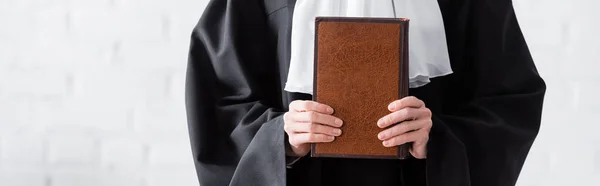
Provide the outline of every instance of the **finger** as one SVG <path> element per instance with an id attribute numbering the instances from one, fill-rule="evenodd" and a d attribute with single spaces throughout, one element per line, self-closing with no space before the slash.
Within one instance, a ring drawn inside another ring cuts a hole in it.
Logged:
<path id="1" fill-rule="evenodd" d="M 324 125 L 326 125 L 334 127 L 341 127 L 343 123 L 343 121 L 342 120 L 331 115 L 324 114 L 312 111 L 308 111 L 306 112 L 299 112 L 292 114 L 289 116 L 292 121 L 307 123 L 316 123 Z"/>
<path id="2" fill-rule="evenodd" d="M 299 112 L 314 111 L 327 114 L 332 114 L 333 112 L 333 108 L 327 105 L 323 104 L 313 101 L 300 100 L 296 100 L 290 103 L 290 109 Z"/>
<path id="3" fill-rule="evenodd" d="M 385 147 L 391 147 L 401 145 L 409 142 L 413 142 L 423 138 L 427 136 L 429 134 L 418 129 L 418 131 L 415 131 L 407 133 L 397 136 L 391 138 L 382 142 Z"/>
<path id="4" fill-rule="evenodd" d="M 385 128 L 391 125 L 408 120 L 412 120 L 420 118 L 430 113 L 429 109 L 428 109 L 424 107 L 420 108 L 416 108 L 408 107 L 410 108 L 405 108 L 391 113 L 385 116 L 378 120 L 377 125 L 381 128 Z"/>
<path id="5" fill-rule="evenodd" d="M 414 157 L 418 159 L 422 159 L 426 158 L 427 152 L 426 145 L 427 147 L 428 137 L 426 137 L 424 138 L 416 141 L 412 144 L 412 148 L 409 149 L 410 152 L 413 156 Z"/>
<path id="6" fill-rule="evenodd" d="M 292 135 L 294 136 L 290 136 L 290 140 L 292 140 L 296 143 L 299 144 L 314 143 L 318 143 L 331 142 L 335 140 L 335 137 L 333 136 L 326 135 L 322 134 L 306 133 L 299 133 L 297 134 Z"/>
<path id="7" fill-rule="evenodd" d="M 378 134 L 378 139 L 383 140 L 387 140 L 395 136 L 401 135 L 414 130 L 418 130 L 427 126 L 427 121 L 425 120 L 415 120 L 413 121 L 405 121 L 391 127 L 383 131 Z"/>
<path id="8" fill-rule="evenodd" d="M 333 136 L 338 136 L 342 133 L 341 129 L 336 128 L 329 126 L 313 123 L 296 123 L 289 128 L 291 128 L 291 132 L 298 133 L 310 133 L 323 134 Z"/>
<path id="9" fill-rule="evenodd" d="M 424 102 L 417 98 L 413 96 L 409 96 L 398 100 L 394 101 L 388 105 L 388 110 L 392 112 L 408 107 L 412 107 L 419 108 L 424 106 L 425 105 Z"/>

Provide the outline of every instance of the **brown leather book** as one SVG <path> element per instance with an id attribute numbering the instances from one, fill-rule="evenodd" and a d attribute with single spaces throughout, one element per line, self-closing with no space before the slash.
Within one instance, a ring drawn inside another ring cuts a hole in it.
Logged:
<path id="1" fill-rule="evenodd" d="M 405 159 L 408 155 L 408 143 L 394 148 L 384 147 L 381 140 L 377 139 L 377 134 L 383 130 L 376 125 L 378 119 L 390 113 L 387 107 L 389 103 L 408 95 L 408 27 L 409 20 L 404 18 L 369 18 L 347 17 L 317 17 L 315 25 L 315 55 L 313 100 L 322 103 L 332 106 L 335 110 L 333 115 L 343 120 L 342 135 L 336 138 L 333 142 L 312 144 L 311 149 L 311 157 L 318 157 L 393 159 Z"/>

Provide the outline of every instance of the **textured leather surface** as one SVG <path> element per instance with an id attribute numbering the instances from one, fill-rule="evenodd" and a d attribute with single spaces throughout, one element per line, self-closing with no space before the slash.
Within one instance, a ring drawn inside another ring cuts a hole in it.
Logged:
<path id="1" fill-rule="evenodd" d="M 331 157 L 374 158 L 404 158 L 405 154 L 399 154 L 399 148 L 385 148 L 377 137 L 378 133 L 382 131 L 376 124 L 378 119 L 390 113 L 387 109 L 388 104 L 408 94 L 408 59 L 406 55 L 407 32 L 408 20 L 404 19 L 376 18 L 318 18 L 316 24 L 314 100 L 332 106 L 335 111 L 334 116 L 338 117 L 344 121 L 343 134 L 330 143 L 313 144 L 312 156 Z"/>

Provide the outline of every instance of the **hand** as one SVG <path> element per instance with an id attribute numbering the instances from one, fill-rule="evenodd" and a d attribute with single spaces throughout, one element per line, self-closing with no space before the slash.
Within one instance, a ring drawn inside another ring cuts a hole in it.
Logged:
<path id="1" fill-rule="evenodd" d="M 342 126 L 342 120 L 331 115 L 334 111 L 330 106 L 312 101 L 292 101 L 289 106 L 289 111 L 284 114 L 284 129 L 289 137 L 289 144 L 291 145 L 292 155 L 300 157 L 305 156 L 310 150 L 310 143 L 321 143 L 334 141 L 335 137 L 341 135 L 341 129 L 338 128 Z"/>
<path id="2" fill-rule="evenodd" d="M 383 145 L 386 147 L 391 147 L 401 145 L 405 143 L 413 142 L 410 152 L 415 158 L 422 159 L 426 158 L 427 152 L 426 148 L 429 137 L 429 133 L 432 126 L 432 122 L 431 118 L 432 114 L 430 110 L 425 106 L 424 102 L 413 96 L 410 96 L 393 102 L 388 105 L 388 110 L 392 112 L 392 113 L 381 118 L 377 124 L 380 128 L 385 128 L 398 123 L 398 124 L 383 131 L 378 134 L 378 138 L 383 141 Z"/>

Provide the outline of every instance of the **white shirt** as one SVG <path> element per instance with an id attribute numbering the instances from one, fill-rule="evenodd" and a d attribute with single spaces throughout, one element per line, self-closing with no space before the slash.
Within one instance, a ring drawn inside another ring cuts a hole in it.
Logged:
<path id="1" fill-rule="evenodd" d="M 362 17 L 409 18 L 409 76 L 410 88 L 420 87 L 429 83 L 431 78 L 451 74 L 452 70 L 450 65 L 442 16 L 437 0 L 297 0 L 294 11 L 292 27 L 291 46 L 291 56 L 288 77 L 285 90 L 289 92 L 296 92 L 312 94 L 313 90 L 314 36 L 315 16 Z"/>

